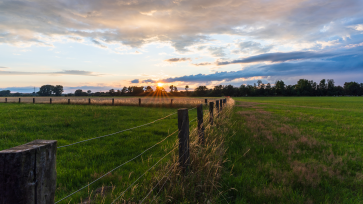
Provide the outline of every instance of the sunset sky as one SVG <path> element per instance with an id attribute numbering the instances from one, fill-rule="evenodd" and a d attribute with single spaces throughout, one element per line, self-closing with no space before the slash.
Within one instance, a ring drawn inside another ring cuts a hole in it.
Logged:
<path id="1" fill-rule="evenodd" d="M 44 84 L 63 85 L 66 93 L 79 89 L 97 91 L 105 91 L 112 88 L 119 89 L 125 86 L 155 86 L 157 82 L 164 82 L 165 88 L 172 84 L 184 91 L 185 84 L 192 88 L 203 84 L 211 88 L 215 85 L 230 84 L 237 86 L 255 83 L 259 78 L 265 83 L 273 83 L 277 80 L 284 80 L 286 84 L 295 84 L 298 79 L 304 78 L 316 81 L 323 79 L 334 79 L 337 85 L 341 85 L 346 81 L 355 81 L 363 83 L 363 0 L 173 0 L 0 0 L 0 89 L 9 89 L 14 92 L 30 92 Z"/>

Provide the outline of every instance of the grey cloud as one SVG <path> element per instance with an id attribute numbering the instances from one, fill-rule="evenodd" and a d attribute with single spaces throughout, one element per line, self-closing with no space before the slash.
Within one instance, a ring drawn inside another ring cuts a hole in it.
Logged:
<path id="1" fill-rule="evenodd" d="M 146 79 L 148 80 L 143 80 L 142 83 L 156 83 L 157 81 L 150 79 Z"/>
<path id="2" fill-rule="evenodd" d="M 16 1 L 7 1 L 3 0 L 0 7 L 1 31 L 0 43 L 16 44 L 23 43 L 36 44 L 50 47 L 54 40 L 53 36 L 76 36 L 94 39 L 102 39 L 102 43 L 120 43 L 134 47 L 138 47 L 151 42 L 170 42 L 178 52 L 187 52 L 189 46 L 210 40 L 207 35 L 216 34 L 228 34 L 250 36 L 260 39 L 281 39 L 299 42 L 303 39 L 309 42 L 339 36 L 352 35 L 354 31 L 346 27 L 344 19 L 359 19 L 363 14 L 363 2 L 359 0 L 331 1 L 323 0 L 249 0 L 245 1 L 235 0 L 228 1 L 212 0 L 180 1 L 157 0 L 119 1 L 110 0 L 96 1 L 66 0 L 49 2 L 20 0 Z M 99 46 L 106 46 L 95 40 L 94 43 Z M 321 31 L 324 26 L 330 27 L 323 32 Z"/>
<path id="3" fill-rule="evenodd" d="M 204 66 L 213 65 L 213 63 L 205 62 L 203 63 L 196 63 L 191 65 L 198 66 Z"/>
<path id="4" fill-rule="evenodd" d="M 132 83 L 139 83 L 139 79 L 135 79 L 130 82 Z"/>
<path id="5" fill-rule="evenodd" d="M 236 53 L 252 54 L 263 53 L 269 52 L 273 47 L 273 45 L 264 46 L 260 43 L 252 41 L 244 41 L 246 42 L 241 42 L 237 44 L 238 49 L 239 48 Z"/>
<path id="6" fill-rule="evenodd" d="M 221 47 L 209 47 L 208 49 L 213 57 L 222 57 L 226 56 L 225 52 L 224 51 L 225 48 Z"/>
<path id="7" fill-rule="evenodd" d="M 102 74 L 88 71 L 78 70 L 62 70 L 64 71 L 54 72 L 32 72 L 14 71 L 0 71 L 0 76 L 5 75 L 74 75 L 91 76 L 99 76 L 104 74 Z"/>
<path id="8" fill-rule="evenodd" d="M 91 41 L 99 47 L 102 48 L 106 48 L 108 47 L 102 44 L 98 41 L 94 39 L 91 39 Z"/>
<path id="9" fill-rule="evenodd" d="M 6 67 L 0 66 L 1 69 L 5 69 L 9 67 Z"/>
<path id="10" fill-rule="evenodd" d="M 172 58 L 168 59 L 164 60 L 164 61 L 172 63 L 175 62 L 192 61 L 191 60 L 190 58 Z"/>

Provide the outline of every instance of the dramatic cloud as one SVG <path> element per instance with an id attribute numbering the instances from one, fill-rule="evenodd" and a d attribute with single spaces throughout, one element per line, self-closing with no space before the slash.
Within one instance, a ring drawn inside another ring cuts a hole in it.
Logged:
<path id="1" fill-rule="evenodd" d="M 157 81 L 150 79 L 146 79 L 148 80 L 143 80 L 142 83 L 156 83 Z"/>
<path id="2" fill-rule="evenodd" d="M 38 45 L 49 46 L 60 37 L 71 37 L 75 39 L 90 38 L 95 45 L 105 48 L 107 43 L 119 43 L 136 47 L 153 42 L 168 42 L 180 52 L 187 52 L 189 46 L 210 40 L 209 34 L 228 34 L 246 36 L 252 36 L 259 39 L 282 39 L 294 41 L 315 41 L 336 36 L 347 36 L 353 31 L 358 32 L 362 30 L 362 22 L 350 22 L 363 16 L 362 1 L 358 0 L 331 1 L 327 0 L 249 0 L 245 1 L 235 0 L 226 1 L 212 0 L 180 1 L 159 0 L 155 1 L 145 0 L 131 1 L 125 0 L 115 1 L 111 0 L 95 1 L 67 0 L 49 2 L 21 0 L 17 1 L 0 0 L 0 14 L 1 24 L 0 43 L 7 43 L 17 45 Z M 216 55 L 221 57 L 222 53 L 217 51 Z"/>
<path id="3" fill-rule="evenodd" d="M 0 71 L 0 76 L 3 75 L 74 75 L 91 76 L 99 76 L 103 74 L 88 71 L 76 70 L 62 70 L 64 71 L 54 72 L 30 72 L 12 71 Z"/>
<path id="4" fill-rule="evenodd" d="M 237 44 L 238 50 L 234 50 L 233 53 L 238 54 L 242 53 L 243 54 L 252 54 L 265 53 L 270 51 L 273 47 L 273 45 L 264 46 L 260 43 L 251 41 L 247 41 L 245 42 L 241 42 Z"/>
<path id="5" fill-rule="evenodd" d="M 130 82 L 132 83 L 139 83 L 139 79 L 135 79 Z"/>
<path id="6" fill-rule="evenodd" d="M 172 59 L 168 59 L 164 60 L 164 61 L 172 63 L 175 62 L 192 61 L 191 60 L 190 58 L 170 58 Z"/>

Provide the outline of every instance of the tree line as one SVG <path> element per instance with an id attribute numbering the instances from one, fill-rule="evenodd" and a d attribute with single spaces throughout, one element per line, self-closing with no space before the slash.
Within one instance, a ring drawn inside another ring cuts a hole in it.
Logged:
<path id="1" fill-rule="evenodd" d="M 168 92 L 162 87 L 157 86 L 155 90 L 150 86 L 134 86 L 124 87 L 121 89 L 111 89 L 107 92 L 98 92 L 92 93 L 92 90 L 84 91 L 81 88 L 72 93 L 64 95 L 68 96 L 146 96 L 159 95 L 180 96 L 210 96 L 214 97 L 227 96 L 236 96 L 234 97 L 243 96 L 330 96 L 353 95 L 363 95 L 363 83 L 351 82 L 345 82 L 343 86 L 335 86 L 335 83 L 333 79 L 323 79 L 319 82 L 314 82 L 313 80 L 301 79 L 294 85 L 286 85 L 284 81 L 280 80 L 276 81 L 273 86 L 269 83 L 265 84 L 260 80 L 252 85 L 241 85 L 239 88 L 231 85 L 219 85 L 212 88 L 208 88 L 205 86 L 200 86 L 194 89 L 194 91 L 189 91 L 189 85 L 185 86 L 185 91 L 178 91 L 177 87 L 173 85 L 169 86 L 170 91 Z M 64 90 L 62 85 L 42 85 L 37 93 L 32 93 L 41 96 L 60 96 L 63 94 Z M 20 96 L 20 93 L 11 93 L 9 89 L 0 91 L 0 96 Z"/>

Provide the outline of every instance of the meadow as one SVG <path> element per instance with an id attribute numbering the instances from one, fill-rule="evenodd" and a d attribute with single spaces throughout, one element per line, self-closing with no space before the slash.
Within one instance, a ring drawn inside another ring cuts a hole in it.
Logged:
<path id="1" fill-rule="evenodd" d="M 234 129 L 234 134 L 225 142 L 228 148 L 222 184 L 224 189 L 224 195 L 230 203 L 363 203 L 363 138 L 362 134 L 363 126 L 363 97 L 243 97 L 234 99 L 236 103 L 233 111 L 230 128 Z"/>
<path id="2" fill-rule="evenodd" d="M 0 151 L 38 139 L 51 140 L 58 140 L 57 161 L 57 186 L 55 202 L 95 180 L 116 167 L 133 158 L 150 147 L 166 138 L 163 142 L 154 147 L 141 156 L 114 171 L 95 183 L 59 203 L 110 203 L 133 182 L 137 181 L 136 185 L 126 192 L 118 202 L 122 203 L 126 200 L 133 201 L 138 201 L 148 194 L 150 189 L 167 169 L 173 168 L 174 182 L 180 182 L 178 178 L 181 174 L 173 165 L 177 162 L 178 154 L 177 144 L 178 140 L 177 132 L 178 124 L 177 114 L 169 115 L 178 112 L 176 107 L 146 107 L 124 106 L 82 105 L 14 103 L 0 103 L 1 118 L 0 123 Z M 195 129 L 197 124 L 196 117 L 196 109 L 191 109 L 189 113 L 190 129 L 193 140 L 191 145 L 198 146 L 194 141 L 198 141 Z M 184 200 L 186 195 L 181 195 L 169 182 L 164 188 L 169 193 L 161 192 L 164 197 L 155 203 L 163 203 L 172 194 Z M 152 124 L 113 135 L 69 146 L 67 145 L 92 138 L 116 132 L 148 123 L 161 118 L 165 118 Z M 157 166 L 144 175 L 142 179 L 136 180 L 149 168 L 170 152 Z M 208 122 L 208 110 L 205 106 L 205 126 Z M 191 156 L 199 155 L 202 151 L 196 148 Z M 220 144 L 208 145 L 205 151 L 211 152 L 210 148 Z M 207 156 L 208 152 L 204 158 L 213 164 Z M 203 168 L 210 167 L 201 162 Z M 150 196 L 146 202 L 150 201 L 154 197 Z M 208 195 L 213 193 L 213 188 Z M 203 99 L 192 99 L 195 101 Z M 222 154 L 220 160 L 224 159 Z"/>

